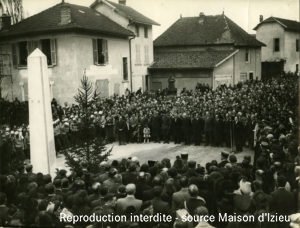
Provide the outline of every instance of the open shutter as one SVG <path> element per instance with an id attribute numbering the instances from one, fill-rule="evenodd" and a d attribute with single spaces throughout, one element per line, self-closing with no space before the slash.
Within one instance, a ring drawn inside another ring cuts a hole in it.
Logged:
<path id="1" fill-rule="evenodd" d="M 98 50 L 97 43 L 97 39 L 93 39 L 92 42 L 93 40 L 93 56 L 94 64 L 98 64 Z"/>
<path id="2" fill-rule="evenodd" d="M 50 41 L 51 57 L 51 65 L 56 65 L 57 63 L 57 53 L 56 49 L 57 51 L 56 44 L 56 39 L 51 39 Z"/>
<path id="3" fill-rule="evenodd" d="M 16 69 L 18 64 L 17 51 L 17 44 L 13 43 L 15 44 L 12 44 L 12 59 L 13 65 Z"/>
<path id="4" fill-rule="evenodd" d="M 105 59 L 105 61 L 106 65 L 109 61 L 108 56 L 108 45 L 107 40 L 103 39 L 102 41 L 103 49 L 102 48 L 103 52 Z"/>

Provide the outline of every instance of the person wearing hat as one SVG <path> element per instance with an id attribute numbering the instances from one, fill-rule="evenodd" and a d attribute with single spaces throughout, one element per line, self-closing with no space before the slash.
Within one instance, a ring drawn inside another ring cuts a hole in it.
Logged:
<path id="1" fill-rule="evenodd" d="M 219 164 L 217 165 L 220 167 L 225 167 L 225 166 L 229 161 L 228 162 L 229 153 L 225 151 L 222 151 L 221 154 L 221 160 Z"/>

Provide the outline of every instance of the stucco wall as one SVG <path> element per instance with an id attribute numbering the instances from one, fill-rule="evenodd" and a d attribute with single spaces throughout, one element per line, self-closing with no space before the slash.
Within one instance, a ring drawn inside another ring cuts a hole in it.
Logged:
<path id="1" fill-rule="evenodd" d="M 213 81 L 213 87 L 214 89 L 217 87 L 218 83 L 218 81 L 223 82 L 220 84 L 233 84 L 234 74 L 233 69 L 234 71 L 234 66 L 233 57 L 231 57 L 219 66 L 214 69 L 213 76 L 214 80 Z M 224 82 L 226 76 L 227 83 Z M 230 83 L 229 81 L 230 79 Z"/>
<path id="2" fill-rule="evenodd" d="M 290 32 L 285 31 L 284 38 L 285 47 L 284 54 L 286 57 L 286 62 L 284 66 L 284 69 L 287 73 L 288 71 L 295 72 L 296 68 L 296 64 L 300 65 L 300 49 L 297 53 L 296 50 L 296 39 L 300 40 L 300 33 Z"/>
<path id="3" fill-rule="evenodd" d="M 241 80 L 240 77 L 241 73 L 247 73 L 247 79 L 249 79 L 249 73 L 253 72 L 253 79 L 256 79 L 256 77 L 259 81 L 261 78 L 261 53 L 260 49 L 250 48 L 248 50 L 250 54 L 250 57 L 248 62 L 245 61 L 246 49 L 247 48 L 240 48 L 238 53 L 233 57 L 235 71 L 234 72 L 234 84 L 236 84 Z"/>
<path id="4" fill-rule="evenodd" d="M 129 62 L 129 48 L 127 39 L 122 39 L 74 34 L 64 34 L 66 35 L 46 36 L 37 37 L 33 39 L 55 38 L 57 45 L 57 65 L 53 67 L 48 67 L 50 83 L 52 84 L 53 97 L 57 99 L 60 103 L 66 101 L 71 103 L 75 102 L 73 96 L 77 93 L 77 89 L 80 84 L 80 80 L 85 68 L 87 76 L 91 79 L 94 84 L 96 80 L 107 79 L 109 82 L 109 95 L 113 95 L 115 91 L 115 85 L 117 82 L 120 86 L 120 93 L 122 94 L 128 86 L 128 82 L 123 82 L 122 57 L 127 57 Z M 22 92 L 20 84 L 24 83 L 25 100 L 27 100 L 27 68 L 12 68 L 12 84 L 10 78 L 5 79 L 2 85 L 4 97 L 7 93 L 10 100 L 17 96 L 22 101 Z M 94 65 L 93 61 L 92 38 L 104 38 L 108 40 L 108 49 L 109 61 L 108 65 L 102 66 L 98 66 Z M 11 44 L 7 43 L 4 47 L 11 53 Z M 22 39 L 10 41 L 11 43 L 23 40 L 30 40 L 33 38 L 22 38 Z"/>
<path id="5" fill-rule="evenodd" d="M 262 47 L 262 61 L 273 61 L 277 59 L 285 58 L 284 49 L 285 49 L 284 34 L 284 29 L 279 24 L 275 23 L 266 23 L 260 26 L 259 26 L 256 32 L 256 38 L 260 41 L 267 45 L 265 46 L 267 47 Z M 280 40 L 280 51 L 278 52 L 274 52 L 273 47 L 274 38 L 279 38 Z"/>
<path id="6" fill-rule="evenodd" d="M 152 29 L 152 25 L 147 25 L 148 31 L 148 38 L 144 38 L 144 25 L 138 24 L 139 28 L 139 37 L 135 37 L 131 42 L 132 64 L 132 87 L 133 91 L 137 91 L 140 87 L 145 90 L 146 83 L 145 76 L 148 74 L 147 71 L 148 66 L 153 62 L 153 48 Z M 131 30 L 135 35 L 136 31 L 135 24 L 130 23 L 128 18 L 120 12 L 115 11 L 110 7 L 103 3 L 99 3 L 95 8 L 96 10 L 109 18 L 127 29 Z M 138 45 L 140 49 L 140 55 L 141 63 L 137 63 L 136 58 L 136 45 Z M 148 48 L 148 55 L 149 61 L 147 64 L 145 61 L 145 46 L 149 47 Z"/>

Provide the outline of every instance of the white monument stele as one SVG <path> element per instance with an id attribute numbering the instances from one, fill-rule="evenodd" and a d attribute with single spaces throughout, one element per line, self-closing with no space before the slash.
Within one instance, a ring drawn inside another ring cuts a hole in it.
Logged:
<path id="1" fill-rule="evenodd" d="M 28 78 L 29 112 L 30 145 L 30 151 L 31 163 L 33 166 L 33 172 L 40 172 L 44 174 L 54 174 L 56 157 L 54 142 L 54 138 L 50 92 L 50 87 L 48 75 L 47 60 L 46 56 L 37 48 L 28 57 Z"/>

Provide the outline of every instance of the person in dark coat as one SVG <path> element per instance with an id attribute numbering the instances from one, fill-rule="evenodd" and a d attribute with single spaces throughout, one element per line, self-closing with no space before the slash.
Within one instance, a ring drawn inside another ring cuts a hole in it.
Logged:
<path id="1" fill-rule="evenodd" d="M 243 150 L 243 134 L 244 128 L 242 122 L 240 121 L 238 116 L 236 116 L 234 120 L 234 137 L 236 149 L 236 152 L 242 152 Z"/>
<path id="2" fill-rule="evenodd" d="M 172 121 L 172 128 L 173 136 L 175 144 L 177 144 L 181 143 L 181 127 L 182 123 L 181 118 L 177 115 L 176 114 Z"/>
<path id="3" fill-rule="evenodd" d="M 189 145 L 190 143 L 190 139 L 191 137 L 190 132 L 191 128 L 191 124 L 189 116 L 185 113 L 183 113 L 182 124 L 182 129 L 184 141 L 186 145 Z"/>
<path id="4" fill-rule="evenodd" d="M 126 129 L 127 127 L 126 122 L 124 118 L 125 117 L 120 117 L 119 122 L 118 120 L 116 126 L 118 133 L 119 146 L 120 145 L 124 145 L 125 143 L 125 139 Z"/>
<path id="5" fill-rule="evenodd" d="M 197 112 L 193 117 L 191 121 L 192 135 L 192 139 L 194 144 L 195 142 L 195 145 L 200 145 L 201 141 L 203 128 L 202 124 L 202 120 L 201 120 L 199 115 Z"/>
<path id="6" fill-rule="evenodd" d="M 205 113 L 204 122 L 204 127 L 205 141 L 205 145 L 207 146 L 211 144 L 212 142 L 212 135 L 213 119 L 208 111 Z"/>
<path id="7" fill-rule="evenodd" d="M 151 127 L 152 137 L 155 142 L 159 142 L 160 140 L 161 124 L 160 116 L 159 116 L 157 112 L 155 112 L 153 118 L 151 120 Z"/>
<path id="8" fill-rule="evenodd" d="M 171 120 L 168 114 L 166 113 L 164 113 L 162 117 L 161 129 L 162 131 L 162 138 L 164 142 L 165 143 L 169 143 L 170 137 Z"/>
<path id="9" fill-rule="evenodd" d="M 279 213 L 277 214 L 285 215 L 289 215 L 293 213 L 296 209 L 295 202 L 295 198 L 293 194 L 285 189 L 285 186 L 287 182 L 285 176 L 280 175 L 277 179 L 278 187 L 279 188 L 271 193 L 270 212 Z"/>

